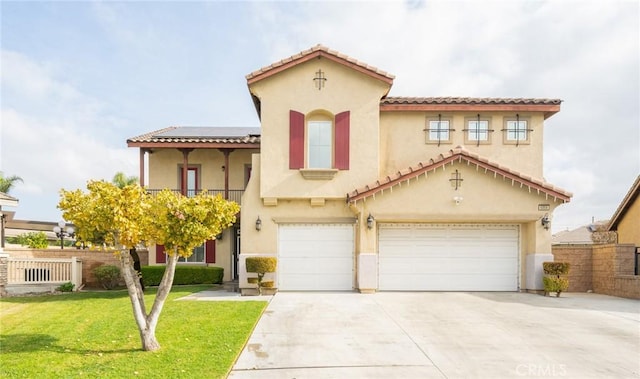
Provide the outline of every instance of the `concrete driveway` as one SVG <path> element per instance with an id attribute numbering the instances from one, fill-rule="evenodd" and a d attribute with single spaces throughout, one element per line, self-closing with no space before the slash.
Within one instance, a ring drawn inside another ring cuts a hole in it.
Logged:
<path id="1" fill-rule="evenodd" d="M 229 376 L 233 378 L 453 378 L 471 377 L 492 378 L 533 377 L 612 377 L 621 378 L 640 377 L 640 301 L 593 294 L 565 294 L 560 298 L 522 293 L 445 293 L 441 292 L 409 293 L 386 292 L 369 295 L 354 293 L 308 293 L 282 292 L 274 296 Z"/>

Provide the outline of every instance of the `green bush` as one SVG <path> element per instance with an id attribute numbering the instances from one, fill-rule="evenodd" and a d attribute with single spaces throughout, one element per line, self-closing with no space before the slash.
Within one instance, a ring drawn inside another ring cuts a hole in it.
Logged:
<path id="1" fill-rule="evenodd" d="M 570 268 L 570 264 L 566 262 L 543 262 L 543 269 L 545 274 L 552 275 L 565 275 L 569 273 Z"/>
<path id="2" fill-rule="evenodd" d="M 116 287 L 120 281 L 121 276 L 120 270 L 117 266 L 113 265 L 103 265 L 96 267 L 93 271 L 94 275 L 103 288 L 108 290 L 112 289 Z"/>
<path id="3" fill-rule="evenodd" d="M 72 292 L 75 286 L 76 285 L 70 282 L 68 282 L 60 285 L 57 289 L 58 291 L 63 292 Z"/>
<path id="4" fill-rule="evenodd" d="M 543 276 L 543 282 L 545 293 L 546 295 L 552 292 L 556 292 L 556 297 L 560 297 L 560 294 L 568 289 L 569 283 L 567 278 L 560 277 L 556 276 Z"/>
<path id="5" fill-rule="evenodd" d="M 26 246 L 30 248 L 34 248 L 39 249 L 47 248 L 49 245 L 45 232 L 39 231 L 41 232 L 30 232 L 21 234 L 15 237 L 14 241 L 22 246 Z"/>
<path id="6" fill-rule="evenodd" d="M 275 272 L 277 265 L 277 258 L 273 257 L 247 257 L 246 260 L 246 268 L 247 272 L 260 273 Z"/>
<path id="7" fill-rule="evenodd" d="M 560 294 L 568 289 L 569 283 L 568 279 L 562 276 L 569 274 L 570 264 L 566 262 L 543 262 L 543 268 L 545 275 L 543 281 L 545 296 L 552 292 L 556 292 L 556 297 L 560 297 Z"/>
<path id="8" fill-rule="evenodd" d="M 218 267 L 196 266 L 177 266 L 175 272 L 173 285 L 201 284 L 221 284 L 223 278 L 224 272 L 223 268 Z M 147 286 L 155 286 L 159 285 L 165 272 L 166 266 L 143 266 L 141 267 L 143 283 Z"/>
<path id="9" fill-rule="evenodd" d="M 263 281 L 264 275 L 269 272 L 275 272 L 277 267 L 277 258 L 273 257 L 247 257 L 245 263 L 246 261 L 246 271 L 249 273 L 257 273 L 257 278 L 248 278 L 248 283 L 257 283 L 258 290 L 260 295 L 262 294 L 262 288 L 273 288 L 274 286 L 273 281 Z M 256 279 L 255 281 L 252 279 Z"/>

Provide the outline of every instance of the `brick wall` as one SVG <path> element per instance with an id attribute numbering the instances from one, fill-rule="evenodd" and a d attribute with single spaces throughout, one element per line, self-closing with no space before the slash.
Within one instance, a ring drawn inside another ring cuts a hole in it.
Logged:
<path id="1" fill-rule="evenodd" d="M 111 252 L 89 250 L 67 249 L 32 249 L 18 248 L 14 249 L 6 248 L 3 250 L 12 257 L 39 258 L 67 258 L 76 257 L 82 261 L 82 268 L 83 284 L 88 287 L 93 288 L 97 288 L 101 287 L 94 277 L 93 270 L 97 267 L 103 265 L 114 265 L 120 268 L 121 266 L 117 257 Z M 138 253 L 142 266 L 148 265 L 148 252 L 145 250 L 139 250 Z"/>
<path id="2" fill-rule="evenodd" d="M 592 245 L 556 245 L 552 247 L 552 252 L 554 256 L 554 261 L 559 262 L 568 262 L 570 265 L 570 270 L 568 275 L 569 285 L 568 292 L 586 292 L 593 289 L 592 278 L 593 265 L 592 262 Z"/>
<path id="3" fill-rule="evenodd" d="M 585 292 L 591 289 L 596 293 L 628 298 L 640 299 L 640 276 L 634 276 L 635 252 L 635 246 L 627 244 L 608 244 L 604 245 L 555 245 L 551 247 L 555 262 L 567 262 L 571 264 L 569 278 L 569 292 Z"/>

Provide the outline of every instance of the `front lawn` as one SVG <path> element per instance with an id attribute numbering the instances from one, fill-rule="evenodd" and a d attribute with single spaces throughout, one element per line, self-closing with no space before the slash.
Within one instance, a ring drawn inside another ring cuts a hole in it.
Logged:
<path id="1" fill-rule="evenodd" d="M 0 300 L 0 377 L 9 378 L 224 378 L 242 349 L 267 303 L 260 301 L 174 301 L 180 297 L 209 288 L 211 286 L 185 286 L 173 288 L 161 315 L 156 333 L 162 348 L 156 352 L 142 352 L 138 331 L 134 321 L 130 302 L 126 291 L 89 292 L 29 297 L 4 298 Z M 155 289 L 146 291 L 147 307 L 151 306 L 155 293 Z"/>

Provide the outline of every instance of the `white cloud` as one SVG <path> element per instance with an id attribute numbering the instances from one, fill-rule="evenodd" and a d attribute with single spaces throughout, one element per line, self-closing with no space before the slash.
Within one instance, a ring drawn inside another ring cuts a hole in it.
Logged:
<path id="1" fill-rule="evenodd" d="M 16 209 L 18 218 L 38 218 L 55 219 L 58 212 L 55 208 L 57 194 L 60 188 L 72 189 L 84 187 L 88 179 L 110 179 L 116 171 L 123 171 L 130 174 L 136 172 L 136 153 L 122 145 L 123 137 L 119 139 L 119 146 L 112 145 L 102 139 L 109 132 L 101 129 L 112 120 L 111 116 L 103 113 L 101 104 L 67 83 L 56 80 L 41 63 L 35 62 L 18 53 L 2 51 L 3 67 L 3 92 L 13 94 L 12 104 L 3 104 L 0 115 L 2 123 L 2 170 L 8 175 L 19 175 L 25 183 L 18 183 L 12 192 L 20 201 L 21 206 Z M 41 202 L 44 196 L 50 201 L 34 209 L 33 204 Z"/>

